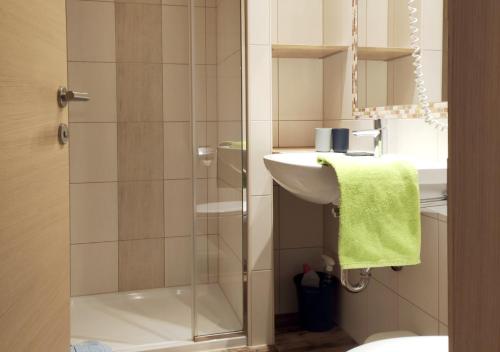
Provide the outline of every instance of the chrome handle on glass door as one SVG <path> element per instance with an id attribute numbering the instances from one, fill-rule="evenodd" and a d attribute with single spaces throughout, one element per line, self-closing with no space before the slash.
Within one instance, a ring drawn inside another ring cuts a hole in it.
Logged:
<path id="1" fill-rule="evenodd" d="M 58 103 L 61 108 L 66 107 L 69 101 L 86 101 L 90 100 L 89 94 L 85 92 L 80 92 L 69 90 L 65 87 L 59 87 L 58 91 L 57 96 Z"/>

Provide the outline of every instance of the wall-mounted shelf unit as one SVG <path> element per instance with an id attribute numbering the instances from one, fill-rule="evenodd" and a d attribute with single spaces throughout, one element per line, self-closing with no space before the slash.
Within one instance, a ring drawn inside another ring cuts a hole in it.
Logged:
<path id="1" fill-rule="evenodd" d="M 349 47 L 347 46 L 326 46 L 296 45 L 274 44 L 272 46 L 272 54 L 273 58 L 295 58 L 322 59 L 341 52 L 347 51 Z"/>
<path id="2" fill-rule="evenodd" d="M 409 56 L 413 53 L 413 49 L 409 48 L 396 48 L 374 47 L 358 47 L 358 59 L 363 60 L 386 61 L 397 59 L 404 57 Z"/>

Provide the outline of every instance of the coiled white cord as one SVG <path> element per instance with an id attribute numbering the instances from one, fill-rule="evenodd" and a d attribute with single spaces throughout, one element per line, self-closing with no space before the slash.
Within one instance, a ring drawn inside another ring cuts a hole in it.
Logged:
<path id="1" fill-rule="evenodd" d="M 410 35 L 410 44 L 413 51 L 412 56 L 414 60 L 413 64 L 415 68 L 414 72 L 415 76 L 415 81 L 417 94 L 420 107 L 422 109 L 425 120 L 428 124 L 443 131 L 448 128 L 448 124 L 432 115 L 428 96 L 424 78 L 420 40 L 418 24 L 417 9 L 413 4 L 416 0 L 408 0 Z"/>

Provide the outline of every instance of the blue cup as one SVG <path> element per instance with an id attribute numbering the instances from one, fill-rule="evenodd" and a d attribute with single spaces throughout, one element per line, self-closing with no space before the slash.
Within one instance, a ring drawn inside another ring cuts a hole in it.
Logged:
<path id="1" fill-rule="evenodd" d="M 349 129 L 345 128 L 333 128 L 332 131 L 333 148 L 334 152 L 341 153 L 345 153 L 348 151 L 349 147 Z"/>

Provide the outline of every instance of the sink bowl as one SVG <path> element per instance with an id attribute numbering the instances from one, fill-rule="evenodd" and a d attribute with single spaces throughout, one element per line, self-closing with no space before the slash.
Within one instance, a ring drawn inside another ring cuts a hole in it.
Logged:
<path id="1" fill-rule="evenodd" d="M 340 196 L 337 177 L 334 168 L 317 164 L 317 156 L 325 153 L 307 152 L 291 152 L 293 153 L 273 154 L 264 157 L 264 163 L 275 181 L 281 186 L 293 194 L 302 199 L 313 203 L 338 205 Z M 387 158 L 410 161 L 414 164 L 418 172 L 421 202 L 441 201 L 446 193 L 447 175 L 447 161 L 431 161 L 392 155 L 386 155 L 381 158 Z M 352 157 L 334 153 L 335 157 L 342 158 L 374 158 L 372 157 Z"/>

